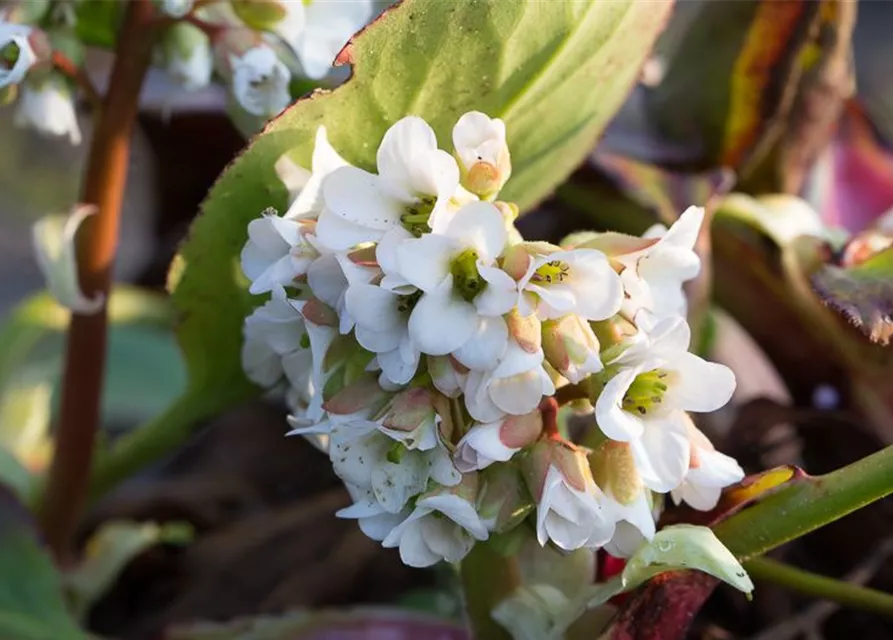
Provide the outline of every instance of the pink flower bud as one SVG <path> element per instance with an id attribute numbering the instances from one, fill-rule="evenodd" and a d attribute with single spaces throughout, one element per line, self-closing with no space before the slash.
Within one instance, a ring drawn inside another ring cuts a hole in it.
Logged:
<path id="1" fill-rule="evenodd" d="M 547 361 L 572 384 L 577 384 L 590 375 L 604 369 L 599 356 L 599 342 L 588 322 L 575 315 L 568 315 L 555 320 L 546 321 L 543 325 L 543 350 Z"/>

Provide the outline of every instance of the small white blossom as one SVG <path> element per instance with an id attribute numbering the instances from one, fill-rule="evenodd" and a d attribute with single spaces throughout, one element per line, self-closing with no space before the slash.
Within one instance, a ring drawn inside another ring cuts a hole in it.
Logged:
<path id="1" fill-rule="evenodd" d="M 67 137 L 72 145 L 80 144 L 82 137 L 77 117 L 73 95 L 63 78 L 53 76 L 34 86 L 28 82 L 24 85 L 14 118 L 15 125 L 22 128 L 28 128 L 50 137 Z"/>
<path id="2" fill-rule="evenodd" d="M 402 226 L 421 228 L 434 227 L 438 219 L 443 217 L 449 201 L 458 188 L 459 172 L 455 160 L 447 153 L 437 148 L 436 134 L 423 119 L 411 116 L 402 119 L 387 130 L 377 152 L 378 176 L 354 167 L 343 167 L 336 170 L 324 181 L 323 191 L 326 210 L 320 215 L 318 236 L 325 245 L 337 249 L 347 249 L 361 243 L 379 241 L 388 230 Z"/>
<path id="3" fill-rule="evenodd" d="M 685 315 L 687 304 L 682 285 L 697 276 L 700 270 L 700 260 L 694 248 L 704 217 L 704 209 L 699 207 L 689 207 L 668 230 L 662 225 L 656 225 L 643 234 L 643 238 L 659 238 L 657 242 L 646 249 L 629 254 L 616 256 L 617 260 L 625 267 L 620 275 L 626 295 L 623 305 L 623 313 L 631 319 L 641 310 L 645 310 L 660 318 L 676 315 Z"/>
<path id="4" fill-rule="evenodd" d="M 493 119 L 477 111 L 464 114 L 458 121 L 453 129 L 452 136 L 455 151 L 463 177 L 463 186 L 471 192 L 486 200 L 495 196 L 511 175 L 511 161 L 506 139 L 505 123 L 500 119 Z"/>
<path id="5" fill-rule="evenodd" d="M 3 22 L 0 15 L 0 88 L 21 83 L 29 70 L 36 60 L 36 56 L 29 40 L 32 30 L 29 26 Z M 5 60 L 7 52 L 10 52 L 11 65 Z"/>
<path id="6" fill-rule="evenodd" d="M 495 462 L 505 462 L 511 459 L 513 455 L 536 440 L 542 432 L 542 416 L 538 410 L 522 416 L 508 416 L 500 421 L 473 426 L 458 442 L 454 455 L 454 463 L 459 471 L 465 473 L 486 468 Z"/>
<path id="7" fill-rule="evenodd" d="M 252 282 L 249 291 L 253 294 L 260 294 L 271 290 L 277 286 L 295 286 L 297 278 L 306 274 L 313 261 L 319 257 L 319 252 L 308 237 L 313 231 L 312 225 L 303 222 L 283 218 L 271 211 L 248 223 L 248 239 L 240 255 L 242 271 Z"/>
<path id="8" fill-rule="evenodd" d="M 424 293 L 413 308 L 409 321 L 410 337 L 422 352 L 431 355 L 444 355 L 459 349 L 481 331 L 485 339 L 507 339 L 507 330 L 499 317 L 511 309 L 517 294 L 512 279 L 496 266 L 496 260 L 506 243 L 506 232 L 500 213 L 491 203 L 475 202 L 460 209 L 446 226 L 442 234 L 433 233 L 401 243 L 396 251 L 400 275 Z M 495 318 L 495 329 L 481 328 L 481 317 Z"/>
<path id="9" fill-rule="evenodd" d="M 406 510 L 396 513 L 391 513 L 385 510 L 378 502 L 370 489 L 346 483 L 346 487 L 354 500 L 352 505 L 339 510 L 335 515 L 340 518 L 351 519 L 356 519 L 362 532 L 371 539 L 381 542 L 389 535 L 391 531 L 408 517 L 410 513 Z"/>
<path id="10" fill-rule="evenodd" d="M 688 423 L 691 442 L 691 457 L 689 467 L 682 483 L 671 492 L 674 503 L 678 504 L 684 501 L 696 509 L 705 511 L 715 508 L 723 489 L 744 479 L 744 472 L 738 463 L 732 458 L 717 451 L 703 433 L 698 430 L 689 418 Z"/>
<path id="11" fill-rule="evenodd" d="M 193 25 L 186 23 L 177 23 L 168 28 L 165 34 L 166 67 L 168 73 L 174 81 L 188 91 L 200 90 L 210 84 L 214 67 L 214 59 L 209 37 L 202 31 Z"/>
<path id="12" fill-rule="evenodd" d="M 95 313 L 101 309 L 106 301 L 104 295 L 98 294 L 92 298 L 87 298 L 81 290 L 78 278 L 75 237 L 80 226 L 87 217 L 95 213 L 95 206 L 78 206 L 68 216 L 46 216 L 35 223 L 32 229 L 32 242 L 38 264 L 47 284 L 48 289 L 58 303 L 66 307 L 75 313 L 87 315 Z"/>
<path id="13" fill-rule="evenodd" d="M 328 74 L 337 55 L 351 37 L 369 21 L 373 10 L 373 0 L 354 0 L 347 2 L 340 0 L 313 0 L 304 3 L 304 28 L 288 41 L 298 58 L 305 74 L 312 79 L 319 79 Z"/>
<path id="14" fill-rule="evenodd" d="M 291 102 L 289 87 L 291 75 L 287 67 L 278 58 L 273 50 L 265 45 L 259 45 L 248 50 L 240 56 L 230 56 L 230 63 L 232 70 L 232 88 L 234 96 L 243 109 L 250 114 L 261 117 L 274 116 L 286 108 Z"/>
<path id="15" fill-rule="evenodd" d="M 440 492 L 422 495 L 410 516 L 390 532 L 383 542 L 383 547 L 399 547 L 401 558 L 405 564 L 415 567 L 426 567 L 443 560 L 454 563 L 460 561 L 472 548 L 476 540 L 488 540 L 489 533 L 471 501 L 456 493 Z"/>

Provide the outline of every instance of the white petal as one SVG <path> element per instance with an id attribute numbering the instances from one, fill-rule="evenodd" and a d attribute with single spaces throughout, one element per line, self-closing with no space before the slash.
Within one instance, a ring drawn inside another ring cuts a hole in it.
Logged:
<path id="1" fill-rule="evenodd" d="M 377 286 L 369 284 L 356 284 L 349 287 L 345 294 L 345 303 L 348 312 L 355 317 L 358 325 L 377 331 L 397 332 L 401 326 L 405 324 L 405 318 L 397 309 L 398 298 L 397 294 Z M 385 350 L 396 349 L 396 345 Z"/>
<path id="2" fill-rule="evenodd" d="M 640 438 L 631 442 L 631 450 L 637 470 L 643 482 L 649 489 L 661 493 L 665 493 L 679 486 L 688 471 L 691 446 L 689 442 L 686 424 L 681 420 L 671 418 L 663 420 L 649 420 Z"/>
<path id="3" fill-rule="evenodd" d="M 485 468 L 495 461 L 506 462 L 520 449 L 506 446 L 500 439 L 500 433 L 503 423 L 499 421 L 494 423 L 475 425 L 457 444 L 454 460 L 457 467 L 463 473 Z"/>
<path id="4" fill-rule="evenodd" d="M 505 378 L 495 378 L 491 381 L 488 391 L 491 398 L 498 408 L 507 413 L 515 415 L 523 415 L 530 412 L 538 406 L 544 395 L 551 395 L 554 391 L 554 386 L 542 366 L 530 371 Z"/>
<path id="5" fill-rule="evenodd" d="M 644 430 L 644 425 L 639 418 L 626 411 L 622 407 L 623 398 L 639 372 L 639 368 L 622 368 L 603 388 L 596 402 L 595 411 L 596 420 L 600 429 L 609 439 L 627 442 L 640 438 Z"/>
<path id="6" fill-rule="evenodd" d="M 286 214 L 284 218 L 298 219 L 317 216 L 323 209 L 324 201 L 322 187 L 325 178 L 337 169 L 349 165 L 329 143 L 325 126 L 321 126 L 317 129 L 312 160 L 312 173 L 303 186 Z"/>
<path id="7" fill-rule="evenodd" d="M 508 345 L 508 328 L 504 319 L 500 317 L 480 317 L 475 332 L 465 344 L 453 353 L 454 357 L 467 368 L 475 370 L 489 370 L 494 368 L 505 353 Z"/>
<path id="8" fill-rule="evenodd" d="M 323 209 L 318 218 L 315 233 L 318 240 L 323 246 L 332 251 L 343 251 L 354 247 L 362 243 L 376 241 L 384 232 L 373 230 L 360 224 L 346 220 L 336 215 L 327 209 Z"/>
<path id="9" fill-rule="evenodd" d="M 418 185 L 418 165 L 421 159 L 429 156 L 431 152 L 437 151 L 437 140 L 433 130 L 421 117 L 409 116 L 398 121 L 387 130 L 377 151 L 377 165 L 379 173 L 396 195 L 405 201 L 409 201 L 421 193 L 432 195 L 437 193 L 434 184 Z M 426 187 L 420 190 L 419 186 Z"/>
<path id="10" fill-rule="evenodd" d="M 667 401 L 682 409 L 695 412 L 707 412 L 714 411 L 725 405 L 731 398 L 736 386 L 736 380 L 733 372 L 726 366 L 716 363 L 709 362 L 691 353 L 682 353 L 672 363 L 672 367 L 675 371 L 674 381 L 666 393 Z"/>
<path id="11" fill-rule="evenodd" d="M 409 498 L 423 491 L 427 485 L 428 473 L 427 462 L 421 453 L 415 452 L 405 452 L 399 463 L 393 463 L 385 460 L 376 465 L 372 472 L 372 487 L 376 498 L 383 508 L 392 513 L 396 513 L 403 509 Z"/>
<path id="12" fill-rule="evenodd" d="M 88 315 L 98 312 L 105 304 L 105 296 L 100 293 L 92 298 L 87 298 L 81 290 L 78 278 L 75 237 L 82 222 L 95 212 L 95 208 L 90 206 L 76 207 L 69 216 L 46 216 L 35 223 L 32 229 L 32 240 L 39 267 L 46 281 L 48 289 L 58 303 L 66 307 L 76 314 Z"/>
<path id="13" fill-rule="evenodd" d="M 457 250 L 456 246 L 452 240 L 443 236 L 429 234 L 421 237 L 403 242 L 396 248 L 396 256 L 399 274 L 407 281 L 423 291 L 430 292 L 441 285 L 450 272 L 450 261 Z"/>
<path id="14" fill-rule="evenodd" d="M 518 298 L 518 287 L 516 282 L 506 273 L 499 268 L 484 266 L 478 263 L 478 271 L 481 277 L 487 282 L 487 286 L 474 300 L 474 304 L 479 313 L 486 316 L 500 316 L 509 312 L 516 305 Z"/>
<path id="15" fill-rule="evenodd" d="M 501 253 L 507 241 L 507 233 L 504 220 L 501 213 L 492 203 L 477 201 L 463 206 L 448 223 L 444 235 L 456 239 L 465 247 L 473 248 L 478 254 L 478 258 L 486 265 L 491 265 Z"/>
<path id="16" fill-rule="evenodd" d="M 343 219 L 365 227 L 373 231 L 384 232 L 400 224 L 400 217 L 403 213 L 404 205 L 384 193 L 380 187 L 380 177 L 355 167 L 347 166 L 336 169 L 323 182 L 323 193 L 327 209 Z"/>
<path id="17" fill-rule="evenodd" d="M 409 321 L 409 332 L 414 343 L 421 352 L 431 355 L 445 355 L 455 351 L 464 345 L 473 335 L 478 325 L 478 318 L 472 305 L 454 294 L 452 276 L 448 275 L 441 285 L 421 297 L 412 312 Z"/>
<path id="18" fill-rule="evenodd" d="M 420 361 L 420 352 L 414 351 L 410 359 L 405 359 L 401 353 L 399 348 L 387 352 L 379 353 L 378 360 L 384 376 L 393 384 L 401 385 L 409 383 L 415 375 Z"/>
<path id="19" fill-rule="evenodd" d="M 467 377 L 464 391 L 465 395 L 464 400 L 469 413 L 474 419 L 484 423 L 488 423 L 497 421 L 504 417 L 505 413 L 493 401 L 489 393 L 489 388 L 491 381 L 491 375 L 486 372 L 470 371 Z"/>
<path id="20" fill-rule="evenodd" d="M 309 284 L 314 296 L 332 308 L 337 308 L 341 302 L 348 286 L 348 282 L 339 262 L 334 254 L 327 254 L 314 261 L 308 269 L 307 275 Z"/>
<path id="21" fill-rule="evenodd" d="M 424 508 L 428 508 L 438 511 L 460 526 L 478 540 L 488 540 L 489 534 L 474 507 L 470 502 L 454 494 L 444 493 L 425 497 L 419 500 L 417 506 Z"/>

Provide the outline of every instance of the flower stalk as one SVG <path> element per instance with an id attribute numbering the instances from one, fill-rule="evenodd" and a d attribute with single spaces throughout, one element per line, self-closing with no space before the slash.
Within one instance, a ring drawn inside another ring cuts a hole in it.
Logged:
<path id="1" fill-rule="evenodd" d="M 501 556 L 489 544 L 476 544 L 469 554 L 461 562 L 461 577 L 466 607 L 466 611 L 472 631 L 472 637 L 490 640 L 507 640 L 512 637 L 491 615 L 494 607 L 513 593 L 515 589 L 521 585 L 521 578 L 517 558 Z"/>
<path id="2" fill-rule="evenodd" d="M 129 162 L 131 134 L 138 112 L 140 90 L 151 60 L 152 30 L 146 28 L 153 18 L 153 7 L 150 0 L 132 0 L 126 7 L 108 92 L 97 114 L 82 191 L 81 202 L 97 206 L 97 214 L 85 223 L 78 244 L 78 263 L 80 286 L 87 296 L 103 295 L 107 301 L 118 238 L 118 228 Z M 48 543 L 61 562 L 70 559 L 72 538 L 85 502 L 96 434 L 99 426 L 102 388 L 107 342 L 107 309 L 104 305 L 97 313 L 89 315 L 72 314 L 68 330 L 62 386 L 62 395 L 54 456 L 43 501 L 40 507 L 40 521 Z"/>

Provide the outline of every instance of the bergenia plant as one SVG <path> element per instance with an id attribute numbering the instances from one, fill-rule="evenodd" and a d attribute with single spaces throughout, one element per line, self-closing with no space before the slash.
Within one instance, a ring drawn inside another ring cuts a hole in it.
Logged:
<path id="1" fill-rule="evenodd" d="M 893 238 L 886 216 L 864 229 L 831 229 L 801 194 L 840 219 L 848 191 L 820 185 L 840 166 L 847 130 L 833 131 L 843 109 L 854 12 L 850 2 L 780 3 L 717 3 L 672 22 L 673 1 L 404 0 L 386 8 L 367 0 L 19 0 L 0 4 L 0 95 L 15 126 L 89 147 L 80 200 L 33 225 L 32 243 L 50 295 L 24 304 L 0 335 L 0 429 L 0 639 L 94 638 L 99 597 L 119 590 L 133 556 L 158 543 L 204 549 L 221 516 L 244 524 L 237 547 L 264 547 L 255 527 L 272 519 L 262 510 L 232 515 L 222 498 L 184 536 L 176 490 L 152 502 L 159 525 L 109 519 L 109 490 L 121 483 L 147 493 L 170 467 L 133 479 L 143 468 L 180 451 L 206 422 L 252 400 L 280 408 L 275 447 L 301 446 L 338 485 L 323 514 L 352 544 L 329 539 L 299 511 L 302 533 L 283 544 L 333 549 L 310 573 L 342 579 L 343 557 L 381 557 L 435 585 L 438 597 L 458 605 L 450 621 L 401 609 L 300 611 L 216 624 L 179 624 L 184 606 L 120 633 L 169 638 L 327 637 L 358 631 L 365 637 L 548 640 L 575 638 L 685 638 L 708 596 L 721 584 L 741 612 L 760 593 L 751 577 L 873 612 L 893 613 L 893 596 L 764 558 L 766 553 L 893 492 L 893 452 L 886 448 L 824 476 L 808 476 L 795 455 L 771 471 L 748 447 L 771 431 L 741 405 L 776 372 L 760 358 L 764 348 L 789 386 L 773 396 L 812 404 L 810 421 L 845 409 L 880 435 L 893 423 L 893 363 L 886 346 L 893 331 Z M 170 266 L 167 301 L 111 285 L 132 134 L 149 73 L 166 75 L 177 88 L 161 105 L 164 120 L 201 92 L 210 92 L 240 130 L 255 136 L 216 180 Z M 158 324 L 172 315 L 188 378 L 169 407 L 115 438 L 103 434 L 110 324 Z M 66 337 L 58 399 L 25 361 L 46 331 Z M 309 604 L 344 605 L 339 597 L 292 601 L 294 578 L 251 613 Z M 805 414 L 777 405 L 772 416 L 788 434 Z M 114 49 L 110 73 L 92 58 L 96 48 Z M 718 48 L 715 57 L 696 48 L 709 40 Z M 83 101 L 92 110 L 92 125 L 79 116 Z M 382 599 L 366 584 L 362 601 Z"/>

